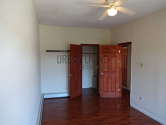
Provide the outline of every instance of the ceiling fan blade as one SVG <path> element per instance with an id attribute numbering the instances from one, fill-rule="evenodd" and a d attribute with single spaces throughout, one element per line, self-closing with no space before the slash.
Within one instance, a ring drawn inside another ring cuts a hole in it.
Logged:
<path id="1" fill-rule="evenodd" d="M 127 0 L 114 0 L 116 1 L 125 2 L 129 0 Z"/>
<path id="2" fill-rule="evenodd" d="M 118 7 L 123 5 L 124 3 L 125 2 L 129 0 L 116 0 L 113 2 L 113 6 Z"/>
<path id="3" fill-rule="evenodd" d="M 103 4 L 107 4 L 106 0 L 97 0 L 99 1 L 94 0 L 91 0 L 87 1 L 87 3 L 94 4 L 100 4 L 98 5 Z"/>
<path id="4" fill-rule="evenodd" d="M 127 8 L 121 7 L 117 7 L 117 10 L 122 13 L 129 15 L 131 15 L 131 16 L 136 14 L 137 13 Z"/>
<path id="5" fill-rule="evenodd" d="M 102 5 L 98 4 L 100 5 L 94 4 L 95 5 L 91 4 L 93 5 L 89 5 L 87 6 L 94 7 L 98 7 L 105 8 L 109 8 L 111 6 L 107 5 Z"/>
<path id="6" fill-rule="evenodd" d="M 113 6 L 117 7 L 122 5 L 124 3 L 121 1 L 115 1 L 117 2 L 113 3 Z"/>
<path id="7" fill-rule="evenodd" d="M 99 19 L 100 21 L 105 19 L 107 16 L 107 10 L 105 10 L 103 14 L 101 14 L 103 15 L 99 17 Z"/>
<path id="8" fill-rule="evenodd" d="M 105 0 L 99 0 L 100 2 L 100 4 L 107 4 L 107 1 Z M 96 1 L 97 0 L 95 0 L 95 1 Z M 98 1 L 98 3 L 99 3 L 99 2 Z"/>

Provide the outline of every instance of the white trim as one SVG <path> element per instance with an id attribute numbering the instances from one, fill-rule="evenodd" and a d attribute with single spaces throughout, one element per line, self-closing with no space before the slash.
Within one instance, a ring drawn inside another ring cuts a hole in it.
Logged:
<path id="1" fill-rule="evenodd" d="M 64 93 L 48 93 L 44 94 L 44 98 L 57 98 L 64 97 L 68 97 L 70 95 L 66 92 Z"/>
<path id="2" fill-rule="evenodd" d="M 39 106 L 39 108 L 37 120 L 37 125 L 41 125 L 42 124 L 41 120 L 42 122 L 42 117 L 43 109 L 44 95 L 42 94 Z"/>
<path id="3" fill-rule="evenodd" d="M 153 119 L 157 121 L 163 125 L 166 125 L 166 120 L 161 118 L 153 113 L 148 111 L 145 109 L 133 103 L 131 103 L 131 107 L 139 111 Z"/>

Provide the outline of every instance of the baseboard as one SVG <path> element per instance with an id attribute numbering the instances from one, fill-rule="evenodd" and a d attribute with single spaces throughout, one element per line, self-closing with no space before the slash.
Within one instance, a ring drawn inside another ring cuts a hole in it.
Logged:
<path id="1" fill-rule="evenodd" d="M 162 125 L 166 125 L 166 120 L 161 118 L 160 117 L 155 115 L 154 113 L 150 112 L 143 108 L 137 105 L 132 103 L 131 106 L 133 108 L 139 111 L 153 119 L 158 122 L 162 124 Z"/>
<path id="2" fill-rule="evenodd" d="M 37 125 L 41 125 L 42 123 L 42 119 L 43 107 L 44 95 L 42 94 L 40 102 L 39 111 L 38 112 Z"/>
<path id="3" fill-rule="evenodd" d="M 69 93 L 65 92 L 63 93 L 45 93 L 44 96 L 45 99 L 50 98 L 58 98 L 65 97 L 69 97 Z"/>

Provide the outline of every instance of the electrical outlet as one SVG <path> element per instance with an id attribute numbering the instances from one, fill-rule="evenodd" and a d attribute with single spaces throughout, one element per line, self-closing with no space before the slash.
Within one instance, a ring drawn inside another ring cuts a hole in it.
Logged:
<path id="1" fill-rule="evenodd" d="M 135 100 L 136 98 L 135 102 L 136 101 L 137 104 L 140 104 L 142 101 L 143 100 L 142 96 L 136 96 Z"/>
<path id="2" fill-rule="evenodd" d="M 139 101 L 142 101 L 142 97 L 140 95 L 138 98 Z"/>

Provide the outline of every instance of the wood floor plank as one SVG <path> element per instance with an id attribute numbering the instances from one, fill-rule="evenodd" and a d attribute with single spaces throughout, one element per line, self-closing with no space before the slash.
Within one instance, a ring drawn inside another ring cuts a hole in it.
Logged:
<path id="1" fill-rule="evenodd" d="M 139 112 L 130 107 L 129 102 L 129 94 L 126 92 L 122 92 L 124 93 L 122 98 L 116 99 L 101 98 L 97 95 L 95 91 L 90 89 L 85 89 L 84 92 L 83 96 L 79 98 L 71 100 L 67 98 L 57 99 L 48 99 L 44 101 L 44 109 L 43 114 L 42 125 L 160 125 L 159 123 Z"/>

